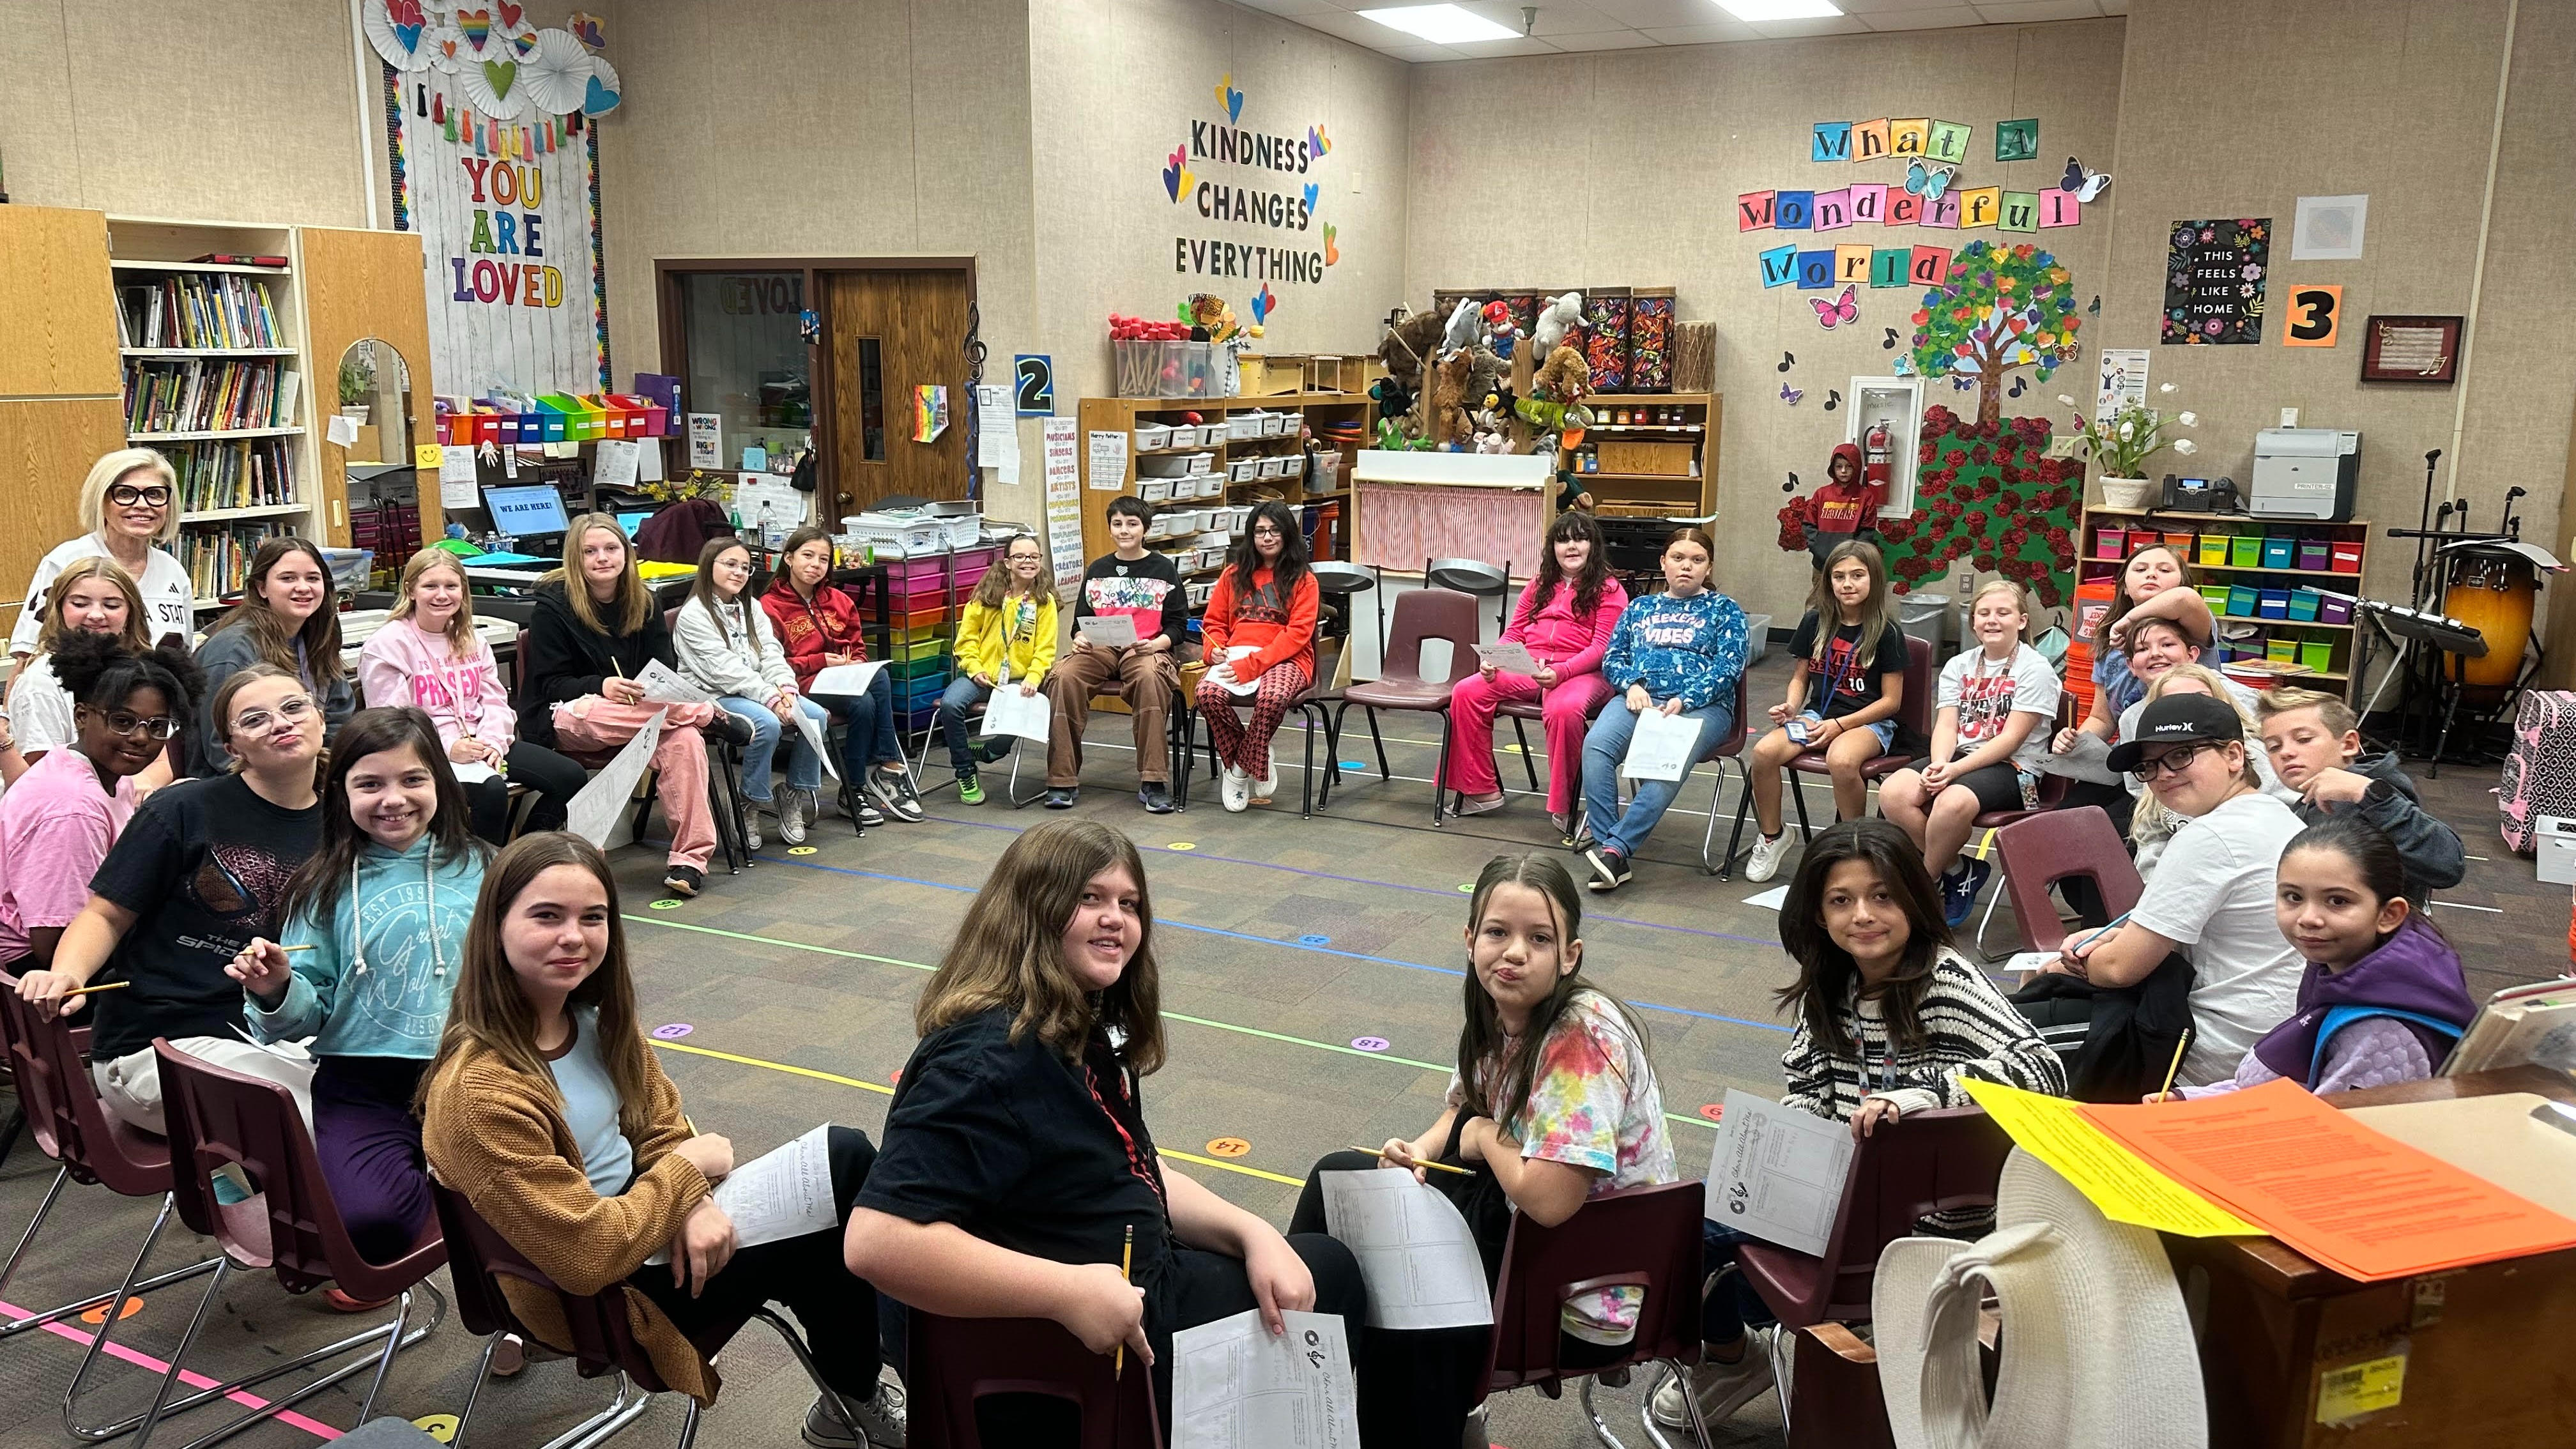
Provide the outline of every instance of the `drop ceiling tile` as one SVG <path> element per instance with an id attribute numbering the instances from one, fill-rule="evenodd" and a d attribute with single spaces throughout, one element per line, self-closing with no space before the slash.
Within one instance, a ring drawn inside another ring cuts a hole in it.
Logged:
<path id="1" fill-rule="evenodd" d="M 1792 20 L 1752 22 L 1752 28 L 1763 38 L 1800 38 L 1840 34 L 1866 33 L 1868 28 L 1859 18 L 1848 15 Z"/>
<path id="2" fill-rule="evenodd" d="M 1640 31 L 1631 28 L 1551 37 L 1550 41 L 1562 51 L 1581 52 L 1654 47 L 1657 43 Z"/>
<path id="3" fill-rule="evenodd" d="M 1642 30 L 1659 27 L 1680 27 L 1731 19 L 1710 0 L 1591 0 L 1592 6 L 1621 24 Z"/>
<path id="4" fill-rule="evenodd" d="M 2059 21 L 2100 17 L 2101 11 L 2095 0 L 1999 0 L 1999 3 L 1977 3 L 1975 7 L 1982 18 L 1990 23 L 2005 24 Z"/>
<path id="5" fill-rule="evenodd" d="M 1538 5 L 1533 34 L 1545 38 L 1561 33 L 1595 32 L 1622 28 L 1629 23 L 1614 17 L 1595 4 L 1563 0 L 1549 0 Z M 1466 10 L 1504 26 L 1519 35 L 1523 29 L 1522 5 L 1515 0 L 1452 0 Z M 1380 0 L 1357 0 L 1362 5 L 1373 5 Z M 1388 0 L 1388 3 L 1409 3 L 1409 0 Z"/>
<path id="6" fill-rule="evenodd" d="M 1874 12 L 1861 17 L 1873 31 L 1890 31 L 1968 26 L 1984 23 L 1973 7 L 1962 4 L 1945 4 L 1938 7 L 1888 12 Z"/>
<path id="7" fill-rule="evenodd" d="M 1684 45 L 1755 40 L 1761 38 L 1748 24 L 1722 19 L 1716 22 L 1674 27 L 1649 28 L 1645 32 L 1650 38 L 1663 45 Z"/>
<path id="8" fill-rule="evenodd" d="M 1458 42 L 1445 47 L 1464 57 L 1477 59 L 1500 58 L 1558 53 L 1558 48 L 1548 40 L 1534 37 L 1515 37 L 1509 40 Z"/>
<path id="9" fill-rule="evenodd" d="M 1457 52 L 1441 46 L 1421 43 L 1409 44 L 1378 46 L 1381 52 L 1399 60 L 1411 63 L 1429 63 L 1461 59 Z"/>

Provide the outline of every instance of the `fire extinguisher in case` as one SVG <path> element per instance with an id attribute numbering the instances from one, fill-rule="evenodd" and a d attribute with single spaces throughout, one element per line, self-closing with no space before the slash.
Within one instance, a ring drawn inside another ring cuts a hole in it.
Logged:
<path id="1" fill-rule="evenodd" d="M 1864 482 L 1884 487 L 1890 482 L 1890 430 L 1883 420 L 1871 424 L 1864 433 L 1863 448 L 1865 459 Z"/>

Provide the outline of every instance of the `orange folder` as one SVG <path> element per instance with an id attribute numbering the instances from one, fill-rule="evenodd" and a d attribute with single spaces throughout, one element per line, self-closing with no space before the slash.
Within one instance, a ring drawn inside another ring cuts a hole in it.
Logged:
<path id="1" fill-rule="evenodd" d="M 2576 1223 L 2374 1130 L 2285 1079 L 2248 1090 L 2181 1103 L 2082 1107 L 2084 1117 L 2161 1171 L 2267 1230 L 2289 1247 L 2352 1279 L 2378 1281 L 2574 1247 Z"/>

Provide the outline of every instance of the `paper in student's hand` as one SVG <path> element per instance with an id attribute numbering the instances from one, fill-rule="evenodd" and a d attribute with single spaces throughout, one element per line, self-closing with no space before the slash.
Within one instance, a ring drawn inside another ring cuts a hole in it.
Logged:
<path id="1" fill-rule="evenodd" d="M 1044 691 L 1023 695 L 1017 685 L 1004 685 L 996 688 L 988 701 L 982 731 L 989 736 L 1009 735 L 1044 743 L 1050 738 L 1051 704 Z"/>
<path id="2" fill-rule="evenodd" d="M 1693 764 L 1700 731 L 1700 721 L 1681 715 L 1667 715 L 1652 706 L 1637 716 L 1630 746 L 1619 773 L 1631 779 L 1679 781 L 1685 777 Z M 1625 708 L 1614 699 L 1612 707 Z"/>
<path id="3" fill-rule="evenodd" d="M 642 687 L 644 699 L 657 703 L 674 704 L 713 703 L 714 696 L 696 686 L 657 659 L 649 661 L 635 676 L 635 682 Z"/>
<path id="4" fill-rule="evenodd" d="M 1854 1149 L 1849 1126 L 1736 1089 L 1729 1089 L 1706 1180 L 1704 1214 L 1708 1220 L 1765 1241 L 1815 1256 L 1823 1255 L 1839 1208 Z"/>
<path id="5" fill-rule="evenodd" d="M 1404 1172 L 1380 1168 L 1322 1173 L 1322 1187 L 1328 1232 L 1353 1252 L 1368 1288 L 1368 1325 L 1402 1330 L 1479 1326 L 1494 1322 L 1479 1250 L 1461 1214 L 1446 1196 Z"/>
<path id="6" fill-rule="evenodd" d="M 1995 969 L 2024 975 L 2044 971 L 2051 964 L 2060 959 L 2060 953 L 2055 951 L 2031 951 L 2014 954 Z"/>
<path id="7" fill-rule="evenodd" d="M 566 829 L 605 850 L 617 822 L 649 764 L 667 718 L 667 710 L 656 711 L 623 748 L 568 803 Z"/>
<path id="8" fill-rule="evenodd" d="M 2035 751 L 2016 757 L 2018 762 L 2024 761 L 2039 772 L 2105 785 L 2122 783 L 2121 777 L 2109 767 L 2108 758 L 2111 746 L 2107 740 L 2088 731 L 2078 731 L 2074 747 L 2067 752 Z"/>
<path id="9" fill-rule="evenodd" d="M 808 695 L 857 697 L 864 696 L 875 677 L 885 666 L 884 661 L 867 661 L 827 667 L 817 672 L 807 690 Z"/>
<path id="10" fill-rule="evenodd" d="M 1172 1340 L 1173 1419 L 1171 1449 L 1356 1449 L 1359 1444 L 1354 1373 L 1343 1321 L 1339 1316 L 1283 1309 L 1284 1333 L 1273 1335 L 1255 1309 L 1175 1333 Z"/>
<path id="11" fill-rule="evenodd" d="M 1256 693 L 1259 681 L 1257 676 L 1250 680 L 1238 679 L 1231 683 L 1220 685 L 1232 694 L 1241 697 L 1249 697 Z M 1259 652 L 1257 648 L 1250 646 L 1229 646 L 1225 652 L 1223 662 L 1232 665 Z"/>
<path id="12" fill-rule="evenodd" d="M 828 1122 L 750 1162 L 737 1165 L 713 1190 L 712 1198 L 734 1224 L 737 1249 L 838 1228 L 839 1223 L 830 1168 Z M 655 1265 L 669 1262 L 668 1250 L 645 1260 Z"/>
<path id="13" fill-rule="evenodd" d="M 841 779 L 833 753 L 827 746 L 827 738 L 823 723 L 807 714 L 800 706 L 794 711 L 793 718 L 797 728 L 825 772 L 837 781 Z"/>
<path id="14" fill-rule="evenodd" d="M 1502 672 L 1534 677 L 1541 665 L 1522 643 L 1514 641 L 1476 646 L 1480 664 Z"/>
<path id="15" fill-rule="evenodd" d="M 488 765 L 478 762 L 450 761 L 451 772 L 461 785 L 470 785 L 484 782 L 498 777 L 498 772 Z"/>
<path id="16" fill-rule="evenodd" d="M 1093 646 L 1114 649 L 1135 645 L 1139 638 L 1134 616 L 1122 613 L 1087 616 L 1077 621 L 1077 628 Z"/>

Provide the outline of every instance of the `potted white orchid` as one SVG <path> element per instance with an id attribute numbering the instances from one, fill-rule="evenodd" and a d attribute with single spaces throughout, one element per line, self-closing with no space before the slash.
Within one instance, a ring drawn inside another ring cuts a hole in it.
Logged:
<path id="1" fill-rule="evenodd" d="M 2196 428 L 2197 414 L 2187 409 L 2167 416 L 2141 402 L 2129 402 L 2116 409 L 2106 421 L 2077 416 L 2078 450 L 2095 464 L 2107 507 L 2133 510 L 2145 504 L 2149 483 L 2144 474 L 2148 458 L 2168 445 L 2180 456 L 2196 454 L 2198 445 L 2188 437 L 2165 438 L 2168 427 Z M 2070 407 L 2078 406 L 2071 395 L 2059 394 L 2058 401 Z M 2157 389 L 2161 394 L 2176 391 L 2176 384 L 2166 382 Z"/>

